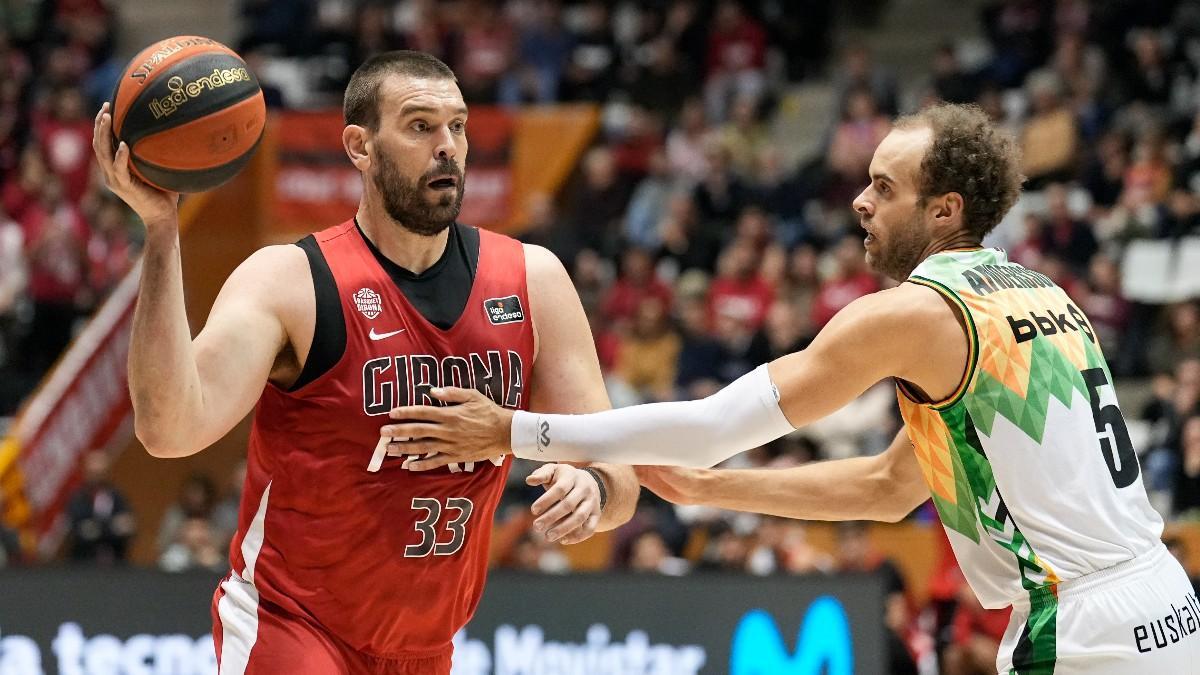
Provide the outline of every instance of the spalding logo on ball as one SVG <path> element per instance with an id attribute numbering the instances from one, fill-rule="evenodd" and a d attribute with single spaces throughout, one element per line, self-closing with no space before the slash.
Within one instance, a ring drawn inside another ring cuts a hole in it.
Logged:
<path id="1" fill-rule="evenodd" d="M 216 187 L 236 175 L 247 163 L 261 139 L 266 119 L 265 103 L 258 81 L 243 60 L 229 48 L 207 37 L 177 36 L 157 42 L 136 55 L 123 71 L 112 100 L 113 133 L 116 139 L 129 145 L 131 170 L 147 183 L 164 190 L 176 192 L 200 192 Z"/>

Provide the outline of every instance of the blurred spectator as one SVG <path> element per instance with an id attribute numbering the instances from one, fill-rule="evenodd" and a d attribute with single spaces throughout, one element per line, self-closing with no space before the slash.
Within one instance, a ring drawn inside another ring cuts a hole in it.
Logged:
<path id="1" fill-rule="evenodd" d="M 1023 231 L 1021 237 L 1009 250 L 1008 260 L 1033 269 L 1041 269 L 1042 255 L 1048 238 L 1044 221 L 1036 213 L 1028 212 L 1023 216 L 1022 221 Z"/>
<path id="2" fill-rule="evenodd" d="M 736 99 L 744 99 L 755 102 L 764 96 L 766 85 L 766 32 L 759 22 L 746 14 L 741 4 L 735 0 L 719 0 L 716 7 L 709 40 L 704 88 L 706 108 L 711 120 L 724 121 L 731 102 Z"/>
<path id="3" fill-rule="evenodd" d="M 751 332 L 757 331 L 762 324 L 775 297 L 774 290 L 758 275 L 758 256 L 751 242 L 740 239 L 731 244 L 724 252 L 718 265 L 718 274 L 709 288 L 709 316 L 714 320 L 719 316 L 730 318 L 742 325 Z"/>
<path id="4" fill-rule="evenodd" d="M 484 0 L 473 0 L 468 2 L 465 11 L 466 24 L 462 28 L 459 36 L 455 72 L 465 100 L 469 103 L 492 103 L 497 101 L 499 80 L 512 68 L 511 60 L 516 47 L 516 35 L 494 3 Z"/>
<path id="5" fill-rule="evenodd" d="M 535 2 L 525 24 L 518 27 L 515 67 L 502 77 L 500 85 L 500 102 L 510 105 L 529 103 L 548 104 L 558 100 L 561 80 L 573 47 L 573 39 L 563 24 L 560 4 L 555 0 L 540 0 Z"/>
<path id="6" fill-rule="evenodd" d="M 29 262 L 30 278 L 30 293 L 33 303 L 33 323 L 23 351 L 35 372 L 45 372 L 73 338 L 74 325 L 87 298 L 86 243 L 89 237 L 88 228 L 78 208 L 66 199 L 62 184 L 56 177 L 45 179 L 37 202 L 24 210 L 21 220 Z"/>
<path id="7" fill-rule="evenodd" d="M 21 228 L 0 207 L 0 366 L 7 362 L 6 356 L 14 350 L 17 315 L 28 285 L 28 278 L 24 253 L 24 240 Z"/>
<path id="8" fill-rule="evenodd" d="M 1125 100 L 1135 100 L 1151 106 L 1164 106 L 1170 102 L 1172 77 L 1161 42 L 1151 29 L 1131 31 L 1129 45 L 1134 58 L 1121 60 L 1126 67 L 1118 74 L 1120 93 Z"/>
<path id="9" fill-rule="evenodd" d="M 815 335 L 808 315 L 803 312 L 793 303 L 777 299 L 770 307 L 761 330 L 756 339 L 756 358 L 763 364 L 807 348 Z"/>
<path id="10" fill-rule="evenodd" d="M 582 246 L 577 231 L 561 218 L 553 196 L 544 191 L 535 191 L 528 195 L 525 213 L 526 218 L 524 231 L 519 237 L 522 242 L 546 247 L 568 266 L 572 263 Z"/>
<path id="11" fill-rule="evenodd" d="M 741 211 L 751 200 L 752 194 L 751 190 L 741 178 L 733 172 L 730 155 L 726 147 L 720 143 L 719 139 L 711 138 L 705 142 L 705 157 L 707 169 L 703 179 L 696 186 L 693 197 L 695 201 L 700 219 L 701 230 L 708 236 L 721 238 L 727 227 L 731 225 Z"/>
<path id="12" fill-rule="evenodd" d="M 627 243 L 642 248 L 655 249 L 660 243 L 658 228 L 665 212 L 672 190 L 672 181 L 665 153 L 662 148 L 657 148 L 650 156 L 645 177 L 639 182 L 630 199 L 625 217 L 624 238 Z"/>
<path id="13" fill-rule="evenodd" d="M 29 144 L 21 154 L 16 180 L 6 180 L 0 199 L 3 208 L 11 217 L 19 222 L 23 222 L 28 209 L 36 206 L 43 187 L 51 175 L 44 158 L 35 144 Z"/>
<path id="14" fill-rule="evenodd" d="M 1115 361 L 1122 353 L 1122 338 L 1130 321 L 1131 305 L 1121 294 L 1119 265 L 1113 258 L 1103 253 L 1093 256 L 1089 269 L 1087 279 L 1080 297 L 1076 298 L 1092 326 L 1104 352 L 1110 361 Z"/>
<path id="15" fill-rule="evenodd" d="M 1166 146 L 1161 136 L 1154 132 L 1147 132 L 1139 141 L 1135 147 L 1133 161 L 1126 170 L 1123 179 L 1122 205 L 1130 209 L 1156 205 L 1164 201 L 1171 187 L 1172 181 L 1172 171 L 1166 155 Z"/>
<path id="16" fill-rule="evenodd" d="M 62 181 L 67 199 L 77 206 L 88 187 L 91 174 L 93 158 L 91 147 L 93 120 L 88 115 L 83 94 L 77 87 L 64 86 L 52 95 L 49 115 L 34 120 L 35 131 L 50 170 Z"/>
<path id="17" fill-rule="evenodd" d="M 575 9 L 575 24 L 572 31 L 573 44 L 569 54 L 562 84 L 563 96 L 566 100 L 605 102 L 615 82 L 620 63 L 620 55 L 612 32 L 608 4 L 599 0 L 588 0 Z"/>
<path id="18" fill-rule="evenodd" d="M 1181 432 L 1177 473 L 1173 490 L 1172 515 L 1176 518 L 1200 519 L 1200 415 L 1193 415 L 1184 421 Z"/>
<path id="19" fill-rule="evenodd" d="M 849 202 L 854 193 L 867 181 L 868 169 L 876 147 L 890 131 L 891 125 L 890 120 L 880 112 L 872 94 L 865 87 L 850 92 L 842 120 L 835 129 L 826 158 L 827 165 L 834 181 L 826 200 L 832 204 L 842 204 Z"/>
<path id="20" fill-rule="evenodd" d="M 1044 191 L 1047 207 L 1046 225 L 1043 230 L 1042 250 L 1053 250 L 1069 265 L 1075 275 L 1081 275 L 1085 273 L 1098 247 L 1091 225 L 1074 217 L 1069 208 L 1067 187 L 1060 183 L 1051 183 Z"/>
<path id="21" fill-rule="evenodd" d="M 891 71 L 875 62 L 869 48 L 862 44 L 853 44 L 843 53 L 841 61 L 833 70 L 838 110 L 845 110 L 849 108 L 851 95 L 864 89 L 869 92 L 877 106 L 886 116 L 894 116 L 897 112 L 898 89 L 895 77 Z"/>
<path id="22" fill-rule="evenodd" d="M 699 216 L 694 200 L 689 192 L 675 192 L 668 197 L 665 212 L 657 226 L 657 235 L 660 245 L 656 253 L 666 278 L 674 278 L 689 270 L 709 272 L 714 268 L 719 251 L 719 239 L 711 230 L 700 230 Z"/>
<path id="23" fill-rule="evenodd" d="M 951 630 L 951 642 L 944 651 L 944 674 L 949 675 L 990 675 L 996 670 L 996 657 L 1008 624 L 1011 608 L 1000 610 L 987 610 L 982 607 L 973 591 L 964 585 L 958 596 L 958 604 Z"/>
<path id="24" fill-rule="evenodd" d="M 954 45 L 950 43 L 944 43 L 936 50 L 932 64 L 933 82 L 933 88 L 941 100 L 951 103 L 969 103 L 975 100 L 977 92 L 977 83 L 972 75 L 964 71 L 955 51 Z"/>
<path id="25" fill-rule="evenodd" d="M 666 304 L 659 297 L 646 296 L 638 303 L 636 315 L 628 331 L 620 339 L 614 373 L 622 384 L 632 389 L 641 401 L 661 401 L 673 399 L 677 360 L 682 346 L 680 337 L 669 324 Z"/>
<path id="26" fill-rule="evenodd" d="M 645 49 L 647 62 L 639 70 L 636 76 L 627 88 L 632 101 L 668 119 L 674 119 L 678 114 L 684 101 L 693 93 L 694 75 L 675 50 L 671 41 L 665 38 L 659 38 L 649 43 Z"/>
<path id="27" fill-rule="evenodd" d="M 200 570 L 217 573 L 227 570 L 227 559 L 220 548 L 211 524 L 207 519 L 200 517 L 189 517 L 180 524 L 172 543 L 163 551 L 158 563 L 162 570 L 169 572 L 182 572 L 194 570 Z"/>
<path id="28" fill-rule="evenodd" d="M 703 105 L 699 99 L 684 99 L 677 126 L 669 131 L 666 141 L 667 162 L 671 174 L 686 182 L 697 183 L 704 179 L 709 169 L 705 151 L 705 144 L 709 131 Z"/>
<path id="29" fill-rule="evenodd" d="M 631 189 L 626 180 L 618 173 L 613 153 L 607 147 L 599 146 L 588 151 L 582 161 L 580 182 L 568 199 L 569 209 L 568 220 L 579 234 L 582 245 L 607 256 L 613 256 L 618 251 L 621 226 Z"/>
<path id="30" fill-rule="evenodd" d="M 87 243 L 87 255 L 89 267 L 88 284 L 93 293 L 99 298 L 106 296 L 129 271 L 134 264 L 136 250 L 130 238 L 130 225 L 126 206 L 113 196 L 106 194 L 100 200 L 94 220 L 94 227 Z"/>
<path id="31" fill-rule="evenodd" d="M 812 322 L 819 331 L 836 313 L 859 297 L 879 290 L 878 278 L 867 268 L 859 234 L 849 233 L 841 238 L 833 252 L 833 271 L 822 283 L 813 301 L 812 310 Z"/>
<path id="32" fill-rule="evenodd" d="M 511 566 L 515 569 L 553 574 L 563 574 L 570 571 L 570 563 L 560 547 L 549 542 L 542 536 L 527 531 L 516 544 L 512 553 L 512 562 Z"/>
<path id="33" fill-rule="evenodd" d="M 883 580 L 884 594 L 884 622 L 889 632 L 887 652 L 889 665 L 888 672 L 893 675 L 917 675 L 916 666 L 904 643 L 911 619 L 905 582 L 896 564 L 873 547 L 865 522 L 847 521 L 838 524 L 835 558 L 836 571 L 846 573 L 873 573 Z"/>
<path id="34" fill-rule="evenodd" d="M 680 558 L 672 556 L 661 534 L 657 531 L 651 529 L 642 533 L 635 538 L 632 545 L 629 567 L 632 572 L 653 573 L 671 576 L 679 576 L 687 573 L 690 567 L 686 561 Z"/>
<path id="35" fill-rule="evenodd" d="M 1163 537 L 1163 541 L 1168 550 L 1179 562 L 1187 572 L 1195 593 L 1200 591 L 1200 578 L 1191 572 L 1192 567 L 1189 563 L 1188 548 L 1187 543 L 1182 537 L 1178 536 L 1169 535 Z"/>
<path id="36" fill-rule="evenodd" d="M 1173 371 L 1178 364 L 1186 359 L 1200 358 L 1200 309 L 1195 302 L 1181 302 L 1168 307 L 1166 311 L 1166 330 L 1158 333 L 1153 337 L 1147 351 L 1150 370 L 1154 373 L 1168 373 Z"/>
<path id="37" fill-rule="evenodd" d="M 241 498 L 246 476 L 246 460 L 238 462 L 230 476 L 225 493 L 215 505 L 212 511 L 211 521 L 213 525 L 214 534 L 220 549 L 225 550 L 235 534 L 238 526 Z"/>
<path id="38" fill-rule="evenodd" d="M 1069 180 L 1073 172 L 1079 132 L 1073 112 L 1065 106 L 1062 97 L 1062 85 L 1055 73 L 1048 71 L 1041 71 L 1030 76 L 1027 86 L 1032 104 L 1032 113 L 1021 135 L 1021 147 L 1023 163 L 1023 172 L 1027 178 L 1026 190 L 1038 190 L 1049 182 Z"/>
<path id="39" fill-rule="evenodd" d="M 210 524 L 216 503 L 216 488 L 211 479 L 203 474 L 192 474 L 182 484 L 177 500 L 166 511 L 161 521 L 156 541 L 157 549 L 161 555 L 166 555 L 171 546 L 184 542 L 181 532 L 187 522 L 194 519 L 198 519 Z M 216 536 L 210 531 L 209 536 Z"/>
<path id="40" fill-rule="evenodd" d="M 125 562 L 129 543 L 136 531 L 135 519 L 123 494 L 111 483 L 109 478 L 110 462 L 108 454 L 101 450 L 87 452 L 83 460 L 83 483 L 69 498 L 66 511 L 69 522 L 69 557 L 75 561 L 111 565 Z"/>
<path id="41" fill-rule="evenodd" d="M 1124 136 L 1118 132 L 1105 132 L 1097 142 L 1094 154 L 1084 169 L 1082 181 L 1094 204 L 1106 208 L 1114 206 L 1120 198 L 1123 188 L 1125 174 L 1129 164 L 1129 159 Z"/>
<path id="42" fill-rule="evenodd" d="M 735 99 L 730 112 L 729 121 L 718 130 L 719 137 L 729 155 L 732 170 L 744 179 L 751 180 L 756 176 L 760 157 L 770 148 L 772 141 L 767 130 L 761 122 L 759 112 L 759 102 L 757 98 L 742 95 Z"/>
<path id="43" fill-rule="evenodd" d="M 641 301 L 646 298 L 652 298 L 659 301 L 661 308 L 670 308 L 672 297 L 671 289 L 655 277 L 653 260 L 649 252 L 644 249 L 629 247 L 623 254 L 621 260 L 621 274 L 605 296 L 601 309 L 603 317 L 608 321 L 619 326 L 630 323 L 638 313 Z"/>
<path id="44" fill-rule="evenodd" d="M 677 363 L 676 385 L 679 391 L 679 398 L 685 399 L 702 398 L 720 389 L 723 380 L 721 366 L 723 351 L 721 344 L 714 338 L 710 329 L 706 304 L 701 298 L 681 299 L 677 306 L 679 320 L 682 330 L 682 340 Z"/>

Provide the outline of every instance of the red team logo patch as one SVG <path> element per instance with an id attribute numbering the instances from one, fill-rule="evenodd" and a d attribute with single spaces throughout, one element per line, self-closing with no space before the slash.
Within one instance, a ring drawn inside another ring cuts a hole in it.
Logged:
<path id="1" fill-rule="evenodd" d="M 382 304 L 380 295 L 371 289 L 367 288 L 362 288 L 352 296 L 358 311 L 369 319 L 374 319 L 382 313 Z"/>

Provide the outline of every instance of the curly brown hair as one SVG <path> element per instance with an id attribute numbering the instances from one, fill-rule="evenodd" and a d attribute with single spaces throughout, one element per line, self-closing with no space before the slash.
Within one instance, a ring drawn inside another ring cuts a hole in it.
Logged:
<path id="1" fill-rule="evenodd" d="M 956 191 L 963 199 L 963 227 L 979 241 L 996 227 L 1018 198 L 1024 178 L 1020 171 L 1020 151 L 1012 135 L 994 126 L 985 112 L 977 105 L 939 104 L 897 119 L 894 128 L 907 129 L 926 127 L 932 130 L 933 139 L 921 162 L 918 188 L 921 202 L 932 197 Z"/>

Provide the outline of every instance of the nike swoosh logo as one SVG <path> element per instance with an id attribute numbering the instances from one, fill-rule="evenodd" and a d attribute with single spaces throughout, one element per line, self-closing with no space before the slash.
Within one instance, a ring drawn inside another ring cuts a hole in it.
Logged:
<path id="1" fill-rule="evenodd" d="M 372 328 L 369 334 L 369 338 L 374 341 L 382 340 L 396 335 L 405 332 L 406 329 L 402 329 L 386 333 L 376 333 L 374 328 Z"/>

